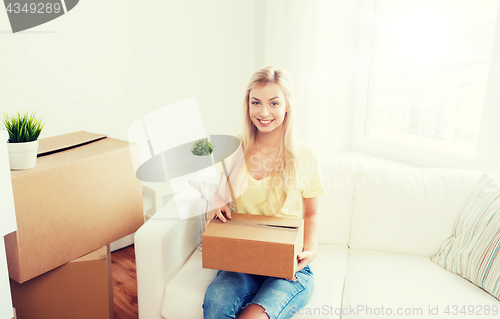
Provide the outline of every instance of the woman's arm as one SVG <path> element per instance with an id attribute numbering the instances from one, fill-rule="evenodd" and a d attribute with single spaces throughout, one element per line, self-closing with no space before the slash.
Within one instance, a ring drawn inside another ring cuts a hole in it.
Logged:
<path id="1" fill-rule="evenodd" d="M 297 271 L 301 270 L 314 259 L 316 255 L 318 242 L 319 232 L 319 215 L 317 212 L 319 197 L 315 197 L 311 198 L 303 198 L 304 222 L 304 243 L 303 252 L 298 255 L 299 263 Z"/>

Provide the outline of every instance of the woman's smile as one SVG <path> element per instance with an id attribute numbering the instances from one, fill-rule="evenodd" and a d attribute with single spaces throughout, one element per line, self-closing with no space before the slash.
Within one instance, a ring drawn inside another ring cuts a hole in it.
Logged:
<path id="1" fill-rule="evenodd" d="M 275 120 L 272 119 L 268 120 L 258 119 L 258 120 L 262 126 L 267 126 L 273 121 Z"/>

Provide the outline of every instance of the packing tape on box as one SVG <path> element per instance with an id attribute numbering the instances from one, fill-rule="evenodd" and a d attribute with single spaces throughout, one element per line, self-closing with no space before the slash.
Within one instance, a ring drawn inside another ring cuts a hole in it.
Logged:
<path id="1" fill-rule="evenodd" d="M 264 227 L 271 227 L 283 230 L 295 230 L 299 228 L 298 226 L 276 225 L 278 224 L 269 224 L 257 222 L 244 221 L 240 221 L 228 219 L 226 219 L 226 223 L 233 224 L 240 224 L 244 226 Z"/>

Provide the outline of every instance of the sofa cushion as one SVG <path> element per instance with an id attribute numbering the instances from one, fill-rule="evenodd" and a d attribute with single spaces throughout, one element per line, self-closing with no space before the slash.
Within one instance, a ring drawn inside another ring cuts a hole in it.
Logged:
<path id="1" fill-rule="evenodd" d="M 295 319 L 335 318 L 340 318 L 340 315 L 330 310 L 331 306 L 340 308 L 342 300 L 348 253 L 348 249 L 346 245 L 319 244 L 317 256 L 310 264 L 311 269 L 314 275 L 315 283 L 315 287 L 311 299 L 301 310 L 297 311 L 293 317 Z"/>
<path id="2" fill-rule="evenodd" d="M 333 154 L 333 156 L 323 157 L 320 160 L 324 186 L 326 191 L 326 195 L 320 196 L 318 208 L 321 220 L 319 239 L 319 243 L 325 243 L 345 245 L 349 242 L 352 218 L 353 206 L 353 197 L 355 189 L 357 185 L 362 185 L 363 181 L 361 173 L 367 170 L 386 168 L 415 168 L 417 166 L 352 150 L 341 150 Z"/>
<path id="3" fill-rule="evenodd" d="M 375 169 L 357 172 L 351 233 L 349 247 L 354 248 L 411 254 L 430 257 L 438 252 L 443 242 L 451 236 L 454 223 L 468 195 L 481 176 L 480 172 L 449 169 Z"/>
<path id="4" fill-rule="evenodd" d="M 453 234 L 448 240 L 444 242 L 440 251 L 431 260 L 446 269 L 463 277 L 492 294 L 495 298 L 500 299 L 500 256 L 499 252 L 500 242 L 500 180 L 488 174 L 484 174 L 469 196 L 454 227 Z"/>
<path id="5" fill-rule="evenodd" d="M 322 167 L 322 175 L 326 193 L 325 195 L 319 197 L 318 212 L 319 212 L 321 221 L 320 225 L 319 242 L 331 244 L 347 245 L 349 238 L 353 204 L 352 198 L 354 193 L 354 188 L 352 182 L 354 178 L 354 171 L 351 163 L 339 161 L 324 161 Z"/>
<path id="6" fill-rule="evenodd" d="M 202 308 L 204 295 L 207 287 L 215 277 L 217 270 L 205 269 L 201 267 L 202 261 L 202 256 L 201 251 L 195 250 L 192 255 L 183 267 L 166 286 L 162 306 L 161 315 L 167 319 L 203 319 Z M 303 311 L 297 312 L 294 318 L 303 318 L 312 319 L 317 317 L 309 315 L 305 312 L 306 308 L 310 308 L 312 312 L 316 308 L 320 308 L 324 305 L 333 305 L 340 308 L 347 260 L 347 246 L 336 245 L 320 244 L 318 248 L 318 252 L 316 257 L 310 265 L 315 277 L 315 286 L 313 294 L 310 301 L 303 309 Z M 319 318 L 340 318 L 340 316 L 333 314 L 333 315 L 322 316 Z"/>
<path id="7" fill-rule="evenodd" d="M 217 274 L 217 270 L 207 269 L 201 267 L 202 263 L 202 252 L 196 249 L 186 263 L 181 269 L 167 285 L 164 292 L 161 314 L 165 319 L 203 319 L 202 306 L 205 290 Z"/>
<path id="8" fill-rule="evenodd" d="M 461 277 L 448 271 L 432 262 L 429 258 L 418 256 L 357 249 L 350 249 L 343 300 L 343 306 L 345 313 L 342 317 L 343 319 L 354 318 L 443 318 L 497 318 L 500 311 L 500 302 L 490 295 Z M 467 313 L 469 305 L 473 311 L 473 315 L 465 315 L 459 312 L 464 305 Z M 392 315 L 382 316 L 382 306 L 385 315 L 390 310 Z M 437 307 L 437 315 L 429 314 L 429 309 L 435 312 Z M 494 306 L 497 310 L 496 316 L 491 314 Z M 488 306 L 490 315 L 485 315 L 486 306 Z M 397 315 L 398 307 L 402 311 L 403 315 Z M 458 307 L 454 316 L 454 304 Z M 448 305 L 449 317 L 445 312 Z M 368 313 L 368 308 L 372 308 L 372 313 Z M 414 308 L 422 313 L 414 312 Z M 354 308 L 360 310 L 355 312 Z"/>

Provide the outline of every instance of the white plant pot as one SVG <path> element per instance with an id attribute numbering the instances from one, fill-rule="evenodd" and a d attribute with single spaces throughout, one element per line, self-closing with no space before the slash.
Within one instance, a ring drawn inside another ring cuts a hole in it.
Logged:
<path id="1" fill-rule="evenodd" d="M 13 170 L 19 170 L 32 168 L 36 166 L 37 153 L 38 147 L 38 140 L 34 141 L 21 143 L 7 143 L 9 154 L 10 168 Z"/>

